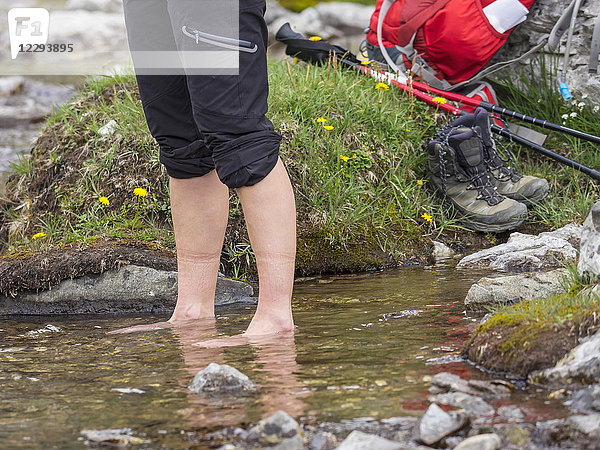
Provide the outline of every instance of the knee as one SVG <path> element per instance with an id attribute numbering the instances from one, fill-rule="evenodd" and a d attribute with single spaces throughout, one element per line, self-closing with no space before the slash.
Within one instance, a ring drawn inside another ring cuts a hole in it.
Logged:
<path id="1" fill-rule="evenodd" d="M 268 130 L 253 133 L 232 139 L 226 139 L 213 150 L 213 158 L 217 174 L 222 182 L 230 188 L 236 188 L 254 185 L 266 177 L 275 166 L 278 160 L 281 137 L 278 133 Z"/>

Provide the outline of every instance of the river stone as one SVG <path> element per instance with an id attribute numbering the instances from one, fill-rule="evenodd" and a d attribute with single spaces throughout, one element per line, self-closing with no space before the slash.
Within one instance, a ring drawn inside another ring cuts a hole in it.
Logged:
<path id="1" fill-rule="evenodd" d="M 348 436 L 340 445 L 336 450 L 362 450 L 367 449 L 390 450 L 400 450 L 408 448 L 399 442 L 386 439 L 376 435 L 370 434 L 356 430 L 351 432 Z"/>
<path id="2" fill-rule="evenodd" d="M 177 271 L 165 271 L 134 265 L 125 265 L 99 274 L 64 280 L 57 286 L 49 290 L 40 292 L 19 292 L 15 298 L 0 295 L 0 315 L 19 314 L 63 314 L 139 312 L 168 313 L 172 311 L 177 299 Z M 239 281 L 218 277 L 215 299 L 215 305 L 220 306 L 251 301 L 253 290 L 251 286 Z"/>
<path id="3" fill-rule="evenodd" d="M 455 255 L 454 251 L 445 244 L 441 242 L 437 241 L 433 241 L 434 248 L 433 251 L 433 256 L 436 263 L 439 263 L 454 257 Z"/>
<path id="4" fill-rule="evenodd" d="M 580 275 L 588 274 L 595 278 L 600 275 L 600 200 L 594 204 L 584 223 L 581 239 L 579 259 L 577 268 Z"/>
<path id="5" fill-rule="evenodd" d="M 510 396 L 512 389 L 512 385 L 504 380 L 494 380 L 490 381 L 478 380 L 471 380 L 467 381 L 456 375 L 446 372 L 442 372 L 437 374 L 431 379 L 429 391 L 432 394 L 439 394 L 451 392 L 462 392 L 470 395 L 500 398 Z"/>
<path id="6" fill-rule="evenodd" d="M 572 398 L 565 403 L 572 411 L 586 413 L 594 411 L 600 412 L 600 383 L 577 391 L 573 394 Z"/>
<path id="7" fill-rule="evenodd" d="M 573 244 L 581 236 L 582 226 L 571 224 L 552 232 L 545 232 L 536 236 L 516 232 L 511 234 L 507 242 L 475 253 L 462 258 L 456 268 L 466 269 L 471 268 L 488 268 L 503 271 L 516 272 L 542 270 L 549 268 L 558 267 L 562 264 L 575 261 L 578 252 Z"/>
<path id="8" fill-rule="evenodd" d="M 224 393 L 228 394 L 235 393 L 239 393 L 245 391 L 252 391 L 256 390 L 256 386 L 247 376 L 236 369 L 228 365 L 221 365 L 214 363 L 210 363 L 206 368 L 196 374 L 192 382 L 188 387 L 192 392 L 199 393 L 212 393 L 217 394 Z"/>
<path id="9" fill-rule="evenodd" d="M 280 410 L 267 418 L 262 420 L 256 425 L 249 430 L 247 441 L 250 443 L 256 443 L 262 445 L 275 445 L 281 443 L 286 440 L 298 436 L 302 437 L 302 430 L 298 423 L 290 416 L 285 412 Z"/>
<path id="10" fill-rule="evenodd" d="M 539 272 L 498 277 L 483 277 L 469 289 L 464 301 L 467 311 L 484 312 L 497 305 L 518 303 L 524 300 L 532 300 L 550 297 L 565 292 L 562 280 L 568 273 L 568 269 L 558 269 L 548 272 Z"/>
<path id="11" fill-rule="evenodd" d="M 454 406 L 454 407 L 463 409 L 467 415 L 473 418 L 478 418 L 482 416 L 493 416 L 495 412 L 494 408 L 481 398 L 479 397 L 462 392 L 451 392 L 447 393 L 429 396 L 428 400 L 436 403 Z"/>
<path id="12" fill-rule="evenodd" d="M 501 445 L 501 439 L 497 434 L 493 433 L 486 434 L 482 434 L 470 437 L 466 439 L 456 446 L 453 450 L 495 450 L 500 449 Z"/>
<path id="13" fill-rule="evenodd" d="M 553 385 L 562 385 L 571 383 L 574 381 L 584 384 L 592 384 L 600 382 L 600 331 L 595 334 L 583 340 L 583 342 L 573 349 L 563 358 L 557 363 L 555 367 L 531 373 L 529 377 L 530 382 L 539 383 L 545 383 Z"/>
<path id="14" fill-rule="evenodd" d="M 79 432 L 89 441 L 91 441 L 97 444 L 115 444 L 118 446 L 123 446 L 138 445 L 151 442 L 148 440 L 137 437 L 131 435 L 132 431 L 130 428 L 125 428 L 121 429 L 86 430 Z"/>
<path id="15" fill-rule="evenodd" d="M 272 450 L 304 450 L 304 443 L 302 438 L 299 434 L 295 436 L 284 440 L 278 444 L 269 448 Z"/>
<path id="16" fill-rule="evenodd" d="M 525 416 L 521 410 L 515 405 L 504 405 L 499 407 L 497 411 L 498 415 L 508 422 L 522 422 Z"/>
<path id="17" fill-rule="evenodd" d="M 310 450 L 333 450 L 338 446 L 338 442 L 337 437 L 332 432 L 319 431 L 313 438 L 310 443 Z"/>
<path id="18" fill-rule="evenodd" d="M 451 435 L 464 427 L 468 422 L 468 418 L 461 414 L 453 411 L 448 413 L 441 409 L 437 404 L 433 403 L 429 407 L 419 421 L 417 425 L 417 439 L 429 446 L 436 444 L 445 437 Z"/>

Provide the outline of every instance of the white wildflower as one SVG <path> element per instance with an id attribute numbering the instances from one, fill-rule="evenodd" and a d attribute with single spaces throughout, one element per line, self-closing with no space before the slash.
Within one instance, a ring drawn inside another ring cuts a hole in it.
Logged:
<path id="1" fill-rule="evenodd" d="M 573 118 L 577 116 L 577 113 L 576 112 L 572 112 L 568 115 Z"/>

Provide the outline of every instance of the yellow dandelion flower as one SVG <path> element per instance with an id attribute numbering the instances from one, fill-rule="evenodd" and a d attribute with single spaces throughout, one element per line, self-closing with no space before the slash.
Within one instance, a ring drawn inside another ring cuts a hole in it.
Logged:
<path id="1" fill-rule="evenodd" d="M 318 36 L 313 36 L 309 38 L 309 40 L 314 41 L 318 41 L 322 40 L 322 38 Z"/>
<path id="2" fill-rule="evenodd" d="M 423 213 L 421 217 L 427 221 L 430 222 L 432 222 L 432 217 L 431 215 L 427 213 Z"/>
<path id="3" fill-rule="evenodd" d="M 147 190 L 143 188 L 135 188 L 133 192 L 134 194 L 135 195 L 139 197 L 146 197 L 147 195 Z"/>
<path id="4" fill-rule="evenodd" d="M 367 65 L 371 64 L 371 61 L 367 60 L 364 60 L 362 61 L 361 62 L 362 65 Z"/>
<path id="5" fill-rule="evenodd" d="M 446 104 L 447 102 L 447 100 L 445 98 L 441 97 L 434 97 L 432 100 L 438 103 L 442 104 Z"/>
<path id="6" fill-rule="evenodd" d="M 45 237 L 47 235 L 43 232 L 39 232 L 41 233 L 34 234 L 32 237 L 33 240 Z"/>
<path id="7" fill-rule="evenodd" d="M 355 158 L 356 160 L 357 156 L 354 152 L 353 157 L 354 160 Z"/>
<path id="8" fill-rule="evenodd" d="M 344 155 L 340 155 L 340 159 L 345 162 L 347 162 L 349 159 L 349 157 Z"/>
<path id="9" fill-rule="evenodd" d="M 334 127 L 330 125 L 324 125 L 323 128 L 328 131 L 330 131 L 334 129 Z"/>
<path id="10" fill-rule="evenodd" d="M 293 59 L 293 63 L 296 64 L 298 64 L 299 60 L 297 57 L 294 57 Z"/>
<path id="11" fill-rule="evenodd" d="M 385 83 L 379 82 L 381 83 L 377 83 L 375 87 L 376 90 L 381 90 L 385 91 L 389 90 L 389 86 Z"/>
<path id="12" fill-rule="evenodd" d="M 103 196 L 101 197 L 99 197 L 99 202 L 107 207 L 110 203 L 107 197 Z"/>
<path id="13" fill-rule="evenodd" d="M 422 186 L 424 184 L 423 180 L 417 180 L 417 184 L 420 186 Z"/>
<path id="14" fill-rule="evenodd" d="M 323 123 L 327 121 L 328 120 L 322 117 L 319 117 L 319 118 L 315 120 L 319 123 Z"/>

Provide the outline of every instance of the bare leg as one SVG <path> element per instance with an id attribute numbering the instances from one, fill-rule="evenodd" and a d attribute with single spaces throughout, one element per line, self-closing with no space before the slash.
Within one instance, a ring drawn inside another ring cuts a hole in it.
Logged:
<path id="1" fill-rule="evenodd" d="M 170 179 L 171 208 L 177 249 L 178 275 L 178 298 L 174 312 L 168 321 L 116 330 L 110 333 L 123 333 L 154 330 L 174 326 L 198 325 L 197 319 L 209 319 L 207 323 L 213 323 L 210 319 L 214 319 L 214 299 L 221 252 L 228 217 L 229 189 L 218 178 L 214 170 L 204 176 L 185 179 Z"/>
<path id="2" fill-rule="evenodd" d="M 271 335 L 281 333 L 292 332 L 294 327 L 291 306 L 291 300 L 294 276 L 296 243 L 296 212 L 293 192 L 289 178 L 282 161 L 280 160 L 267 177 L 255 185 L 238 188 L 237 192 L 241 201 L 252 247 L 256 256 L 259 279 L 259 300 L 256 312 L 246 332 L 237 337 L 201 342 L 196 345 L 207 347 L 237 345 L 245 343 L 248 338 Z"/>

